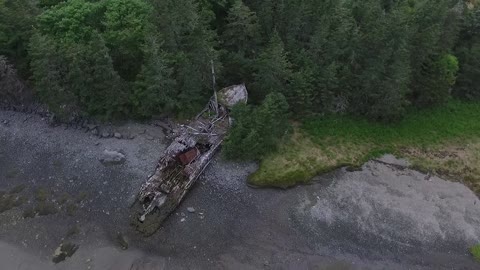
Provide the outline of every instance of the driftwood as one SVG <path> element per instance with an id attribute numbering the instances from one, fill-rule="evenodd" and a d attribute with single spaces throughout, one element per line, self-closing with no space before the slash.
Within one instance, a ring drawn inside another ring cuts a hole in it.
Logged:
<path id="1" fill-rule="evenodd" d="M 244 85 L 223 88 L 218 94 L 218 103 L 215 94 L 200 115 L 187 125 L 182 125 L 175 131 L 176 135 L 173 141 L 160 159 L 154 172 L 142 186 L 139 193 L 138 198 L 134 206 L 133 224 L 137 230 L 147 235 L 151 235 L 160 228 L 162 223 L 180 203 L 188 191 L 206 168 L 221 145 L 230 126 L 229 109 L 234 102 L 230 100 L 230 104 L 225 104 L 220 98 L 227 96 L 238 97 L 236 103 L 241 102 L 246 103 L 248 95 Z M 236 90 L 242 93 L 231 93 Z"/>

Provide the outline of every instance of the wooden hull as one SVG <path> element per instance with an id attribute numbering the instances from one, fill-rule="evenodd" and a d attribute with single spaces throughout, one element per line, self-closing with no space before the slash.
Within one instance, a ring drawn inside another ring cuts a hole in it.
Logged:
<path id="1" fill-rule="evenodd" d="M 133 207 L 134 213 L 132 219 L 132 224 L 136 230 L 146 236 L 152 235 L 159 229 L 163 223 L 174 211 L 179 205 L 186 195 L 187 193 L 198 179 L 209 164 L 211 160 L 220 147 L 222 140 L 221 140 L 214 146 L 210 150 L 202 155 L 202 158 L 196 166 L 197 170 L 192 173 L 184 183 L 179 186 L 166 196 L 164 203 L 159 207 L 155 207 L 148 215 L 148 217 L 142 218 L 145 213 L 145 203 L 137 199 Z"/>
<path id="2" fill-rule="evenodd" d="M 220 147 L 230 126 L 230 119 L 228 115 L 228 110 L 237 103 L 247 103 L 248 94 L 244 85 L 235 85 L 221 90 L 214 95 L 205 109 L 188 125 L 182 125 L 174 132 L 177 136 L 160 159 L 155 171 L 141 187 L 138 198 L 133 206 L 132 225 L 140 232 L 147 236 L 156 232 L 161 226 L 163 222 L 176 208 L 196 181 L 206 168 Z"/>

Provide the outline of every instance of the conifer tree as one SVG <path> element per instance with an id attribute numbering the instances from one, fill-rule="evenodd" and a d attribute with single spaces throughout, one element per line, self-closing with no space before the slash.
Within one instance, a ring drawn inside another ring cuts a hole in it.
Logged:
<path id="1" fill-rule="evenodd" d="M 232 50 L 244 54 L 251 54 L 255 48 L 255 44 L 258 43 L 257 39 L 260 38 L 259 31 L 258 19 L 255 12 L 253 12 L 244 4 L 242 0 L 235 0 L 232 7 L 230 9 L 226 18 L 227 22 L 222 37 L 223 44 L 229 51 Z"/>
<path id="2" fill-rule="evenodd" d="M 46 103 L 50 109 L 60 117 L 67 117 L 74 113 L 78 113 L 78 107 L 77 100 L 73 92 L 69 91 L 65 82 L 65 78 L 64 74 L 68 74 L 68 68 L 67 61 L 58 44 L 51 37 L 35 33 L 31 39 L 29 50 L 30 57 L 32 58 L 31 64 L 32 74 L 35 84 L 36 92 L 42 101 Z"/>
<path id="3" fill-rule="evenodd" d="M 275 150 L 278 143 L 284 136 L 288 129 L 288 104 L 284 96 L 280 93 L 269 93 L 261 105 L 255 108 L 241 104 L 235 107 L 232 114 L 236 120 L 223 146 L 223 153 L 227 158 L 239 160 L 258 160 Z"/>
<path id="4" fill-rule="evenodd" d="M 270 93 L 283 93 L 292 111 L 299 116 L 321 113 L 348 113 L 375 120 L 390 121 L 399 119 L 408 106 L 426 107 L 443 104 L 452 96 L 473 99 L 478 99 L 479 46 L 478 15 L 477 1 L 436 0 L 276 0 L 104 0 L 100 1 L 84 0 L 59 1 L 55 0 L 0 0 L 0 54 L 6 56 L 24 78 L 32 78 L 39 96 L 54 110 L 65 115 L 83 113 L 108 117 L 127 116 L 132 113 L 141 117 L 171 112 L 187 116 L 197 113 L 211 95 L 211 63 L 213 59 L 219 87 L 243 82 L 247 84 L 252 103 L 260 104 Z M 154 36 L 155 42 L 148 41 L 147 36 Z M 258 130 L 252 137 L 262 137 Z"/>
<path id="5" fill-rule="evenodd" d="M 236 0 L 230 9 L 226 18 L 227 23 L 221 37 L 224 53 L 222 58 L 225 68 L 225 75 L 226 79 L 236 83 L 246 82 L 250 82 L 252 74 L 254 70 L 253 64 L 253 60 L 256 55 L 257 47 L 259 43 L 260 37 L 258 20 L 256 14 L 249 9 L 243 2 L 242 0 Z"/>
<path id="6" fill-rule="evenodd" d="M 480 39 L 476 38 L 469 44 L 461 47 L 457 49 L 457 54 L 460 58 L 460 68 L 456 86 L 455 85 L 454 94 L 455 96 L 463 98 L 470 100 L 480 100 Z"/>
<path id="7" fill-rule="evenodd" d="M 291 68 L 291 64 L 287 58 L 287 54 L 280 36 L 275 31 L 268 45 L 260 55 L 256 63 L 257 69 L 252 96 L 257 101 L 261 101 L 267 94 L 275 92 L 285 94 L 287 91 L 287 84 L 292 74 Z"/>
<path id="8" fill-rule="evenodd" d="M 209 23 L 212 18 L 193 0 L 167 0 L 165 1 L 155 1 L 154 4 L 157 14 L 156 18 L 157 26 L 161 34 L 165 51 L 171 55 L 173 60 L 173 76 L 177 83 L 177 111 L 182 111 L 187 114 L 192 114 L 202 107 L 211 94 L 211 61 L 214 60 L 216 70 L 219 74 L 221 70 L 221 65 L 218 59 L 218 53 L 215 48 L 217 37 L 215 32 L 209 27 Z"/>
<path id="9" fill-rule="evenodd" d="M 477 6 L 470 9 L 466 9 L 465 16 L 465 21 L 461 31 L 460 40 L 455 50 L 456 54 L 459 59 L 459 66 L 460 68 L 456 85 L 454 88 L 454 95 L 461 98 L 472 100 L 480 100 L 480 8 Z"/>
<path id="10" fill-rule="evenodd" d="M 69 61 L 70 65 L 70 71 L 78 71 L 73 74 L 69 74 L 68 78 L 69 88 L 75 89 L 80 101 L 82 107 L 89 115 L 101 116 L 107 119 L 121 117 L 130 113 L 128 106 L 128 86 L 114 68 L 113 61 L 109 53 L 109 51 L 103 38 L 99 33 L 94 32 L 90 41 L 86 45 L 80 44 L 80 54 Z M 74 48 L 74 46 L 70 46 L 65 48 L 69 54 L 69 48 Z"/>
<path id="11" fill-rule="evenodd" d="M 4 55 L 8 57 L 10 62 L 14 65 L 19 72 L 19 75 L 23 75 L 25 79 L 30 75 L 28 53 L 28 43 L 33 33 L 32 25 L 34 25 L 36 16 L 41 12 L 35 5 L 35 3 L 29 0 L 0 0 L 0 55 Z"/>
<path id="12" fill-rule="evenodd" d="M 355 80 L 353 80 L 352 69 L 356 60 L 356 51 L 359 45 L 359 36 L 357 27 L 351 10 L 339 3 L 329 3 L 323 5 L 313 33 L 308 47 L 309 60 L 313 61 L 312 67 L 314 71 L 314 80 L 315 89 L 313 93 L 313 108 L 318 112 L 344 111 L 346 104 L 337 104 L 341 101 L 345 101 Z"/>
<path id="13" fill-rule="evenodd" d="M 176 107 L 176 102 L 175 98 L 176 94 L 175 89 L 175 81 L 172 77 L 172 71 L 169 66 L 167 53 L 163 52 L 161 49 L 158 38 L 150 38 L 144 50 L 145 59 L 140 73 L 135 81 L 134 92 L 132 99 L 135 113 L 142 117 L 149 117 L 153 115 L 173 112 Z"/>
<path id="14" fill-rule="evenodd" d="M 414 10 L 414 34 L 412 39 L 411 60 L 412 74 L 413 76 L 410 84 L 411 94 L 410 99 L 417 107 L 425 107 L 443 103 L 448 99 L 450 86 L 447 81 L 443 76 L 450 71 L 441 69 L 447 67 L 441 65 L 441 62 L 451 50 L 451 39 L 456 39 L 456 34 L 446 22 L 449 17 L 453 2 L 448 0 L 426 0 L 416 2 Z M 438 84 L 443 82 L 445 84 Z M 450 24 L 454 22 L 450 21 Z"/>
<path id="15" fill-rule="evenodd" d="M 381 1 L 375 0 L 367 0 L 357 6 L 357 19 L 361 32 L 360 48 L 358 52 L 357 65 L 354 70 L 357 83 L 352 83 L 353 87 L 350 95 L 352 100 L 351 107 L 352 112 L 377 120 L 390 121 L 399 119 L 403 114 L 406 103 L 406 96 L 408 92 L 408 85 L 410 81 L 409 42 L 411 32 L 408 25 L 408 14 L 399 8 L 393 8 L 388 14 L 384 11 Z"/>

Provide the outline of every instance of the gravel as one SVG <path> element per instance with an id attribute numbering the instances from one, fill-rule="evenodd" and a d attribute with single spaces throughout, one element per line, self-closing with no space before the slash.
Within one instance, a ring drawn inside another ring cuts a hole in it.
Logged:
<path id="1" fill-rule="evenodd" d="M 163 224 L 163 228 L 150 238 L 142 238 L 129 225 L 129 211 L 140 186 L 154 169 L 158 158 L 167 145 L 164 132 L 160 127 L 131 123 L 111 127 L 116 133 L 137 135 L 133 140 L 101 139 L 88 132 L 60 127 L 51 128 L 44 120 L 35 116 L 24 122 L 25 114 L 0 111 L 0 119 L 9 120 L 9 126 L 0 125 L 0 190 L 7 191 L 22 183 L 28 187 L 17 195 L 29 198 L 24 205 L 0 214 L 0 260 L 6 269 L 119 269 L 401 269 L 479 269 L 468 253 L 468 247 L 480 241 L 480 203 L 475 195 L 462 185 L 433 177 L 427 182 L 424 174 L 403 168 L 404 163 L 391 157 L 367 163 L 360 172 L 348 172 L 342 169 L 316 178 L 316 184 L 285 190 L 248 188 L 246 184 L 247 176 L 257 168 L 257 164 L 226 162 L 218 154 L 175 213 Z M 40 188 L 47 190 L 48 201 L 59 207 L 56 214 L 46 216 L 23 219 L 22 211 L 35 205 L 35 191 Z M 51 255 L 74 225 L 79 232 L 67 240 L 79 247 L 73 256 L 56 265 L 51 262 Z M 104 150 L 114 150 L 126 157 L 124 164 L 106 167 L 98 161 L 104 156 Z M 118 243 L 118 234 L 128 239 L 128 250 L 122 251 Z M 69 216 L 65 209 L 74 202 L 74 214 Z M 64 207 L 59 202 L 64 194 L 68 195 Z"/>

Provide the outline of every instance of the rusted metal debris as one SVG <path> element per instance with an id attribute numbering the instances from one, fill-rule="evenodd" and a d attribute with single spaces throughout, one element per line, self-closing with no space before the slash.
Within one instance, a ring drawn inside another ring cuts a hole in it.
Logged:
<path id="1" fill-rule="evenodd" d="M 175 131 L 175 138 L 160 159 L 154 172 L 142 186 L 139 193 L 138 198 L 134 206 L 133 224 L 137 230 L 148 236 L 156 232 L 160 227 L 162 223 L 175 209 L 180 203 L 190 188 L 206 168 L 221 145 L 230 126 L 229 110 L 237 103 L 247 103 L 248 95 L 245 85 L 236 85 L 222 89 L 218 92 L 218 96 L 214 96 L 203 111 L 189 125 L 181 125 Z"/>

